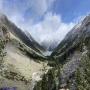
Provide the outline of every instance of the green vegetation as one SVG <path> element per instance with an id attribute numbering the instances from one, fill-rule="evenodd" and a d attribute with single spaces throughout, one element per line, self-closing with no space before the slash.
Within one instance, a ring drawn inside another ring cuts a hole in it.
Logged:
<path id="1" fill-rule="evenodd" d="M 3 62 L 4 64 L 4 58 L 6 54 L 3 50 L 4 50 L 5 46 L 5 42 L 6 43 L 4 40 L 0 39 L 0 74 L 2 72 L 4 67 Z"/>
<path id="2" fill-rule="evenodd" d="M 55 67 L 51 68 L 46 74 L 46 70 L 47 72 L 45 65 L 43 65 L 43 69 L 42 70 L 44 74 L 42 77 L 42 80 L 38 82 L 34 89 L 35 90 L 59 90 L 60 80 L 60 75 L 61 65 L 58 63 L 56 63 Z"/>
<path id="3" fill-rule="evenodd" d="M 75 77 L 76 78 L 77 90 L 90 90 L 90 57 L 89 52 L 88 52 L 84 53 L 84 55 L 82 57 L 81 61 L 80 66 L 76 72 Z"/>
<path id="4" fill-rule="evenodd" d="M 23 82 L 27 85 L 29 83 L 30 83 L 31 80 L 28 80 L 23 76 L 19 73 L 14 72 L 10 71 L 5 71 L 4 74 L 4 76 L 2 76 L 10 80 L 22 81 Z"/>
<path id="5" fill-rule="evenodd" d="M 6 46 L 6 41 L 0 39 L 0 76 L 1 76 L 10 80 L 22 81 L 23 82 L 26 84 L 30 83 L 30 80 L 26 80 L 26 78 L 19 73 L 17 71 L 17 73 L 13 71 L 13 72 L 7 69 L 7 68 L 4 64 L 4 59 L 5 61 L 4 57 L 6 56 L 6 52 L 4 52 L 5 44 Z M 15 40 L 11 43 L 13 43 L 17 45 L 17 42 Z M 11 66 L 10 64 L 9 67 Z M 13 67 L 12 66 L 12 68 L 13 68 Z"/>
<path id="6" fill-rule="evenodd" d="M 19 42 L 19 41 L 15 39 L 11 39 L 11 43 L 16 47 L 19 48 L 20 52 L 21 50 L 23 54 L 25 54 L 31 58 L 34 58 L 37 62 L 37 59 L 41 61 L 43 61 L 47 59 L 46 57 L 45 57 L 41 54 L 35 51 L 26 45 L 22 42 Z"/>

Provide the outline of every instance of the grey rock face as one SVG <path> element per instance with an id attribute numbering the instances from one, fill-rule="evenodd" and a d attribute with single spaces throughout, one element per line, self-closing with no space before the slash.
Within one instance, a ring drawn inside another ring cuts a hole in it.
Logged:
<path id="1" fill-rule="evenodd" d="M 62 53 L 67 52 L 71 49 L 77 46 L 79 46 L 80 42 L 81 44 L 83 40 L 84 41 L 86 38 L 90 38 L 90 15 L 88 16 L 86 16 L 86 17 L 82 22 L 78 24 L 68 33 L 64 39 L 58 46 L 54 51 L 52 54 L 53 58 L 55 56 L 57 56 L 58 59 L 59 57 Z"/>
<path id="2" fill-rule="evenodd" d="M 28 33 L 26 33 L 15 25 L 15 24 L 10 21 L 5 15 L 1 14 L 0 15 L 0 27 L 5 26 L 9 32 L 10 32 L 17 37 L 24 43 L 31 48 L 39 53 L 44 52 L 42 51 L 46 51 L 45 50 L 39 43 L 34 40 L 32 36 Z"/>
<path id="3" fill-rule="evenodd" d="M 67 86 L 67 82 L 69 79 L 72 83 L 71 88 L 70 86 L 70 90 L 76 90 L 75 87 L 75 82 L 74 78 L 72 78 L 75 72 L 79 66 L 80 65 L 80 61 L 82 57 L 82 54 L 83 56 L 86 52 L 87 54 L 87 50 L 84 50 L 84 52 L 82 52 L 82 49 L 86 49 L 85 48 L 83 44 L 84 42 L 86 46 L 89 46 L 88 42 L 90 42 L 90 15 L 88 15 L 82 22 L 78 24 L 68 33 L 64 39 L 58 46 L 54 51 L 51 56 L 54 57 L 54 58 L 59 60 L 60 62 L 61 63 L 63 64 L 63 66 L 61 73 L 61 78 L 60 76 L 61 80 L 61 87 L 63 87 Z M 62 62 L 63 62 L 65 63 L 63 63 Z"/>
<path id="4" fill-rule="evenodd" d="M 71 76 L 72 78 L 72 76 L 76 70 L 79 66 L 82 54 L 81 56 L 81 53 L 76 51 L 70 58 L 70 61 L 63 65 L 62 71 L 61 74 L 61 87 L 65 87 L 63 86 L 67 85 L 67 81 L 68 81 Z"/>

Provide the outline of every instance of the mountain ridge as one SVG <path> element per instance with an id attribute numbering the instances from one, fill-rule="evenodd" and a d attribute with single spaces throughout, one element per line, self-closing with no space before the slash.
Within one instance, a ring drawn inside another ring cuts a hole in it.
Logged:
<path id="1" fill-rule="evenodd" d="M 85 62 L 83 60 L 83 56 L 84 58 L 86 54 L 89 55 L 90 57 L 90 15 L 89 15 L 85 17 L 83 21 L 76 25 L 74 27 L 66 36 L 62 41 L 56 48 L 53 52 L 50 57 L 54 58 L 54 60 L 58 61 L 62 66 L 63 64 L 60 78 L 61 82 L 61 83 L 60 87 L 63 88 L 67 87 L 69 84 L 69 89 L 72 90 L 78 90 L 76 84 L 77 84 L 75 80 L 76 77 L 75 74 L 80 67 L 81 69 L 80 64 L 81 66 L 81 62 Z M 69 83 L 69 82 L 71 82 L 70 86 Z M 89 62 L 88 60 L 87 64 Z M 83 67 L 85 66 L 83 65 L 82 65 Z M 89 78 L 88 76 L 87 79 Z M 81 90 L 80 88 L 79 90 Z M 88 54 L 87 53 L 88 51 Z M 80 83 L 80 80 L 79 81 Z"/>
<path id="2" fill-rule="evenodd" d="M 86 28 L 88 24 L 89 26 L 90 22 L 89 24 L 90 18 L 90 16 L 89 15 L 87 16 L 86 17 L 80 24 L 75 25 L 73 29 L 68 33 L 64 39 L 65 40 L 61 40 L 63 41 L 57 46 L 52 54 L 53 57 L 55 54 L 57 54 L 57 57 L 60 53 L 64 52 L 65 47 L 66 48 L 70 49 L 70 47 L 72 48 L 73 47 L 79 45 L 80 41 L 81 43 L 83 39 L 83 41 L 87 38 L 89 38 L 90 31 Z M 60 48 L 62 49 L 58 50 L 60 52 L 56 53 L 57 51 L 57 49 L 59 49 Z M 84 39 L 84 37 L 85 37 L 85 38 Z M 71 45 L 70 44 L 71 42 Z M 72 45 L 72 47 L 71 46 Z"/>
<path id="3" fill-rule="evenodd" d="M 26 45 L 32 48 L 38 52 L 42 52 L 46 50 L 41 46 L 33 39 L 32 38 L 31 34 L 29 38 L 26 33 L 23 32 L 25 31 L 23 31 L 15 25 L 15 24 L 8 20 L 8 19 L 5 15 L 1 15 L 0 19 L 1 25 L 3 23 L 8 29 L 9 31 L 17 37 L 21 39 L 25 44 L 28 44 Z M 33 41 L 33 42 L 29 39 L 31 38 Z"/>

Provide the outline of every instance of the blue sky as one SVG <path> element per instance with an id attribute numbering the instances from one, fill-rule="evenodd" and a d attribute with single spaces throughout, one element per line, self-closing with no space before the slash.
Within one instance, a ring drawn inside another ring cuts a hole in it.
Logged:
<path id="1" fill-rule="evenodd" d="M 62 16 L 62 20 L 65 22 L 70 22 L 74 20 L 76 18 L 83 15 L 88 14 L 86 13 L 90 12 L 90 0 L 56 0 L 56 1 L 53 6 L 53 10 L 52 8 L 53 12 L 54 12 L 61 15 Z"/>
<path id="2" fill-rule="evenodd" d="M 44 41 L 52 42 L 54 40 L 61 41 L 65 36 L 78 21 L 90 12 L 90 0 L 0 0 L 0 9 L 1 13 L 3 13 L 8 16 L 8 18 L 24 31 L 26 30 L 31 33 L 32 36 L 40 43 Z"/>

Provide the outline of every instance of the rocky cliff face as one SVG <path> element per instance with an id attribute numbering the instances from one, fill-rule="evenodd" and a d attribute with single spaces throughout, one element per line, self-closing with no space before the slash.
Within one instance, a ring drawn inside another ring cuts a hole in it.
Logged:
<path id="1" fill-rule="evenodd" d="M 83 59 L 82 59 L 84 55 L 88 52 L 90 52 L 90 16 L 86 16 L 86 18 L 80 23 L 75 26 L 66 36 L 54 51 L 51 55 L 51 57 L 50 55 L 51 59 L 55 61 L 54 63 L 56 64 L 52 65 L 55 67 L 50 70 L 54 73 L 53 74 L 49 73 L 52 75 L 54 75 L 54 78 L 51 78 L 49 77 L 51 80 L 48 80 L 48 76 L 46 77 L 47 79 L 46 83 L 45 83 L 45 79 L 44 78 L 44 83 L 47 85 L 47 88 L 50 88 L 50 90 L 59 90 L 59 89 L 62 90 L 78 90 L 76 84 L 75 74 L 77 69 L 80 67 L 81 61 L 83 62 Z M 59 75 L 55 77 L 56 72 L 59 71 L 60 70 L 60 74 Z M 51 83 L 51 87 L 49 84 L 46 84 L 50 82 L 48 81 L 51 81 L 54 80 L 52 84 Z M 40 90 L 40 88 L 35 88 L 35 90 Z M 59 67 L 61 65 L 62 66 L 61 69 L 61 71 Z M 36 87 L 39 87 L 37 86 L 41 83 L 39 82 Z M 47 89 L 45 88 L 46 86 L 44 88 L 46 89 L 44 90 L 49 90 Z M 55 89 L 55 87 L 58 88 L 58 89 Z M 53 71 L 56 69 L 57 71 Z M 56 66 L 53 65 L 57 64 L 56 65 Z M 43 87 L 45 85 L 41 86 Z M 59 83 L 58 81 L 59 79 Z M 81 90 L 80 88 L 79 90 Z M 57 82 L 54 82 L 55 81 Z M 53 85 L 55 86 L 52 86 Z"/>
<path id="2" fill-rule="evenodd" d="M 61 87 L 63 87 L 67 86 L 67 81 L 69 80 L 74 81 L 73 76 L 75 72 L 79 66 L 80 65 L 80 61 L 82 57 L 87 51 L 87 49 L 90 53 L 90 15 L 87 15 L 85 19 L 74 27 L 66 36 L 54 51 L 51 56 L 56 60 L 57 60 L 62 64 L 63 64 L 62 70 L 61 73 Z M 69 89 L 72 90 L 76 90 L 74 85 L 73 89 Z"/>
<path id="3" fill-rule="evenodd" d="M 90 37 L 90 16 L 86 16 L 86 18 L 81 22 L 74 27 L 66 36 L 58 46 L 53 52 L 51 56 L 55 57 L 55 58 L 59 59 L 65 55 L 68 56 L 71 54 L 72 54 L 72 52 L 79 48 L 80 51 L 80 45 L 83 46 L 83 42 L 84 43 L 88 44 Z M 67 54 L 69 55 L 66 55 Z"/>
<path id="4" fill-rule="evenodd" d="M 21 41 L 34 50 L 40 53 L 45 51 L 45 49 L 36 42 L 29 33 L 26 33 L 15 25 L 15 24 L 8 20 L 8 18 L 4 15 L 1 14 L 0 17 L 0 25 L 6 27 L 4 28 L 8 29 L 9 33 L 10 32 L 21 40 Z"/>
<path id="5" fill-rule="evenodd" d="M 0 68 L 0 90 L 1 88 L 3 89 L 7 88 L 11 89 L 16 88 L 16 90 L 32 90 L 30 89 L 34 87 L 34 85 L 35 81 L 37 77 L 33 77 L 34 73 L 42 73 L 41 70 L 43 67 L 42 61 L 46 60 L 46 59 L 42 53 L 44 51 L 43 47 L 38 44 L 31 36 L 29 33 L 28 35 L 20 29 L 18 28 L 12 23 L 8 20 L 6 16 L 2 15 L 0 15 L 0 39 L 1 39 L 6 42 L 5 49 L 4 47 L 4 52 L 6 52 L 6 54 L 4 58 L 3 59 L 3 64 L 2 62 L 3 68 L 3 70 L 1 70 L 1 65 Z M 39 77 L 42 75 L 40 74 L 37 76 Z M 46 62 L 43 63 L 47 64 Z M 0 60 L 1 62 L 1 57 Z M 34 83 L 33 81 L 34 78 Z"/>

